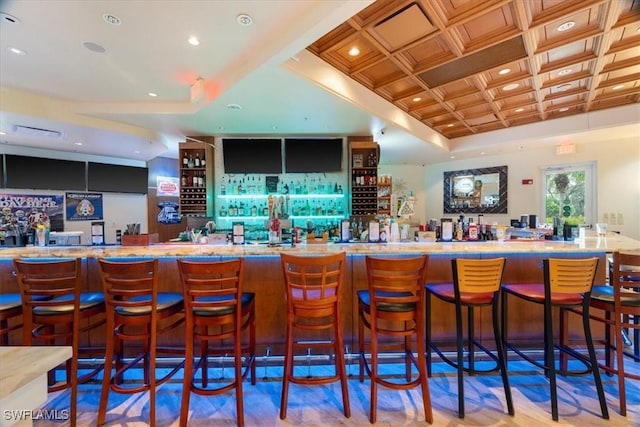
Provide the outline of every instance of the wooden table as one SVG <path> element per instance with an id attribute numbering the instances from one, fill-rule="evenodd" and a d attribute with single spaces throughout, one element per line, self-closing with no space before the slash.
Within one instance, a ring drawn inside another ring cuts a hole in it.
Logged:
<path id="1" fill-rule="evenodd" d="M 21 426 L 32 425 L 34 416 L 39 415 L 32 411 L 47 400 L 47 372 L 71 358 L 73 349 L 69 346 L 18 346 L 14 347 L 0 347 L 0 427 L 20 425 Z M 66 411 L 58 411 L 58 414 L 48 414 L 46 415 L 64 417 Z M 66 416 L 70 416 L 68 410 Z"/>

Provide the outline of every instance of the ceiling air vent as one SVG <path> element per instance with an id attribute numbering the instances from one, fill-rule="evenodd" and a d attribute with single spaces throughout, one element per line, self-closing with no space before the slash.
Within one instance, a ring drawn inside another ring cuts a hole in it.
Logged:
<path id="1" fill-rule="evenodd" d="M 15 134 L 33 137 L 37 137 L 58 139 L 62 138 L 63 134 L 58 131 L 33 127 L 18 125 L 14 125 L 13 130 Z"/>

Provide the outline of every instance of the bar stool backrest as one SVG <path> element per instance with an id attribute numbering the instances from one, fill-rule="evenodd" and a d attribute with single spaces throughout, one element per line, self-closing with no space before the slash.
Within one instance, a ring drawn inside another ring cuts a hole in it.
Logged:
<path id="1" fill-rule="evenodd" d="M 240 305 L 242 298 L 242 283 L 244 268 L 244 257 L 239 259 L 207 262 L 199 261 L 195 262 L 186 260 L 178 259 L 179 272 L 183 286 L 185 309 L 186 315 L 192 315 L 194 311 L 209 311 L 213 314 L 217 313 L 228 314 L 241 312 Z"/>
<path id="2" fill-rule="evenodd" d="M 78 307 L 81 287 L 81 266 L 80 259 L 75 259 L 55 261 L 27 261 L 17 258 L 14 262 L 18 282 L 23 300 L 23 304 L 29 307 L 38 306 L 43 307 L 68 306 L 73 303 Z"/>
<path id="3" fill-rule="evenodd" d="M 366 260 L 369 291 L 372 311 L 387 304 L 399 305 L 410 304 L 417 304 L 421 306 L 424 300 L 424 286 L 426 282 L 428 255 L 417 257 L 384 258 L 367 256 Z"/>
<path id="4" fill-rule="evenodd" d="M 452 260 L 452 269 L 454 281 L 457 285 L 459 292 L 480 293 L 492 293 L 496 292 L 500 289 L 505 262 L 505 258 L 481 259 L 473 259 L 457 258 Z"/>
<path id="5" fill-rule="evenodd" d="M 636 253 L 614 252 L 613 257 L 613 263 L 611 279 L 615 294 L 618 294 L 626 292 L 637 292 L 640 287 L 640 253 Z M 619 301 L 620 299 L 617 295 L 615 300 Z"/>
<path id="6" fill-rule="evenodd" d="M 583 294 L 591 291 L 593 284 L 598 263 L 598 258 L 593 258 L 575 259 L 553 258 L 543 260 L 545 277 L 545 281 L 548 285 L 550 293 L 578 294 Z"/>
<path id="7" fill-rule="evenodd" d="M 285 278 L 287 305 L 292 309 L 294 314 L 311 317 L 324 317 L 332 315 L 335 306 L 341 299 L 340 290 L 343 280 L 346 256 L 344 252 L 324 256 L 299 256 L 281 253 L 281 261 Z"/>
<path id="8" fill-rule="evenodd" d="M 125 262 L 100 259 L 99 263 L 101 271 L 106 304 L 109 309 L 132 314 L 150 314 L 156 311 L 151 308 L 157 306 L 158 272 L 158 260 L 154 259 Z"/>

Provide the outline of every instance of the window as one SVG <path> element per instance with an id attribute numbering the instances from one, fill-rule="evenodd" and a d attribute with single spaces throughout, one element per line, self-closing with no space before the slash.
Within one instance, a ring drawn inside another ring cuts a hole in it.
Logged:
<path id="1" fill-rule="evenodd" d="M 595 222 L 595 163 L 586 163 L 584 164 L 548 167 L 542 170 L 542 180 L 544 187 L 542 192 L 543 198 L 543 210 L 546 223 L 554 223 L 554 218 L 558 218 L 563 222 L 573 225 L 585 224 L 589 225 Z"/>

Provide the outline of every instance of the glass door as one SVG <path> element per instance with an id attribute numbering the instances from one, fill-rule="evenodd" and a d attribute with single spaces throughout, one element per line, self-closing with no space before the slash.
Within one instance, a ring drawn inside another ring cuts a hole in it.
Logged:
<path id="1" fill-rule="evenodd" d="M 560 221 L 574 226 L 581 225 L 591 226 L 596 220 L 595 173 L 595 162 L 581 164 L 547 167 L 542 170 L 542 180 L 544 187 L 542 192 L 543 198 L 543 210 L 546 223 L 552 223 Z"/>

